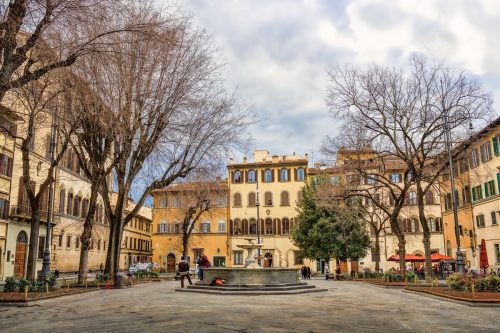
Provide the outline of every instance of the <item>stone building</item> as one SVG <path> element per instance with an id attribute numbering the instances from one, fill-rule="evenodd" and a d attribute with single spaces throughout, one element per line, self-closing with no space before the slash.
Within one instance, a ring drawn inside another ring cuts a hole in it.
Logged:
<path id="1" fill-rule="evenodd" d="M 500 118 L 497 119 L 472 136 L 457 149 L 464 150 L 454 161 L 453 169 L 455 177 L 455 191 L 458 202 L 458 232 L 466 266 L 471 269 L 480 269 L 479 260 L 482 240 L 485 240 L 489 266 L 487 270 L 500 271 L 500 229 L 499 225 L 500 199 Z M 446 253 L 455 258 L 457 246 L 454 221 L 450 180 L 449 173 L 442 176 L 442 187 L 443 195 L 442 204 Z"/>
<path id="2" fill-rule="evenodd" d="M 309 264 L 299 255 L 298 250 L 291 239 L 291 231 L 296 220 L 296 203 L 299 198 L 301 189 L 305 184 L 308 160 L 307 154 L 303 157 L 296 155 L 269 155 L 268 150 L 254 150 L 253 155 L 253 161 L 249 161 L 245 156 L 240 164 L 231 160 L 228 166 L 229 182 L 229 212 L 230 220 L 228 234 L 229 253 L 231 254 L 229 266 L 240 267 L 244 265 L 245 255 L 242 249 L 237 245 L 249 244 L 246 238 L 257 238 L 257 227 L 260 232 L 263 246 L 261 252 L 262 267 L 299 267 L 305 264 Z M 258 201 L 260 206 L 255 205 Z"/>

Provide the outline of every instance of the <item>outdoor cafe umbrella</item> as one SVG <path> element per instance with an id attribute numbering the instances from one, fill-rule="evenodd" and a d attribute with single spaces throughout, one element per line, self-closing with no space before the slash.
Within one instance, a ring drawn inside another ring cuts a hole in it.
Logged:
<path id="1" fill-rule="evenodd" d="M 486 270 L 487 267 L 489 267 L 487 253 L 486 247 L 486 243 L 484 239 L 481 240 L 480 257 L 480 268 Z"/>
<path id="2" fill-rule="evenodd" d="M 421 262 L 425 261 L 425 259 L 424 257 L 411 254 L 406 254 L 405 257 L 405 262 Z M 388 261 L 399 261 L 399 255 L 393 255 L 386 260 Z"/>
<path id="3" fill-rule="evenodd" d="M 449 260 L 453 259 L 451 257 L 438 253 L 433 253 L 431 256 L 431 261 L 436 261 Z"/>

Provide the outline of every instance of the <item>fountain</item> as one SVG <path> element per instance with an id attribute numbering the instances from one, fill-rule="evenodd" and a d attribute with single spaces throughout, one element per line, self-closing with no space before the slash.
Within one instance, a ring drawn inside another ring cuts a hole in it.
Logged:
<path id="1" fill-rule="evenodd" d="M 258 248 L 262 248 L 263 244 L 254 244 L 253 242 L 254 238 L 245 238 L 249 243 L 250 244 L 241 245 L 237 245 L 238 248 L 246 249 L 248 252 L 247 258 L 245 260 L 245 265 L 244 267 L 248 269 L 255 269 L 262 268 L 254 259 L 253 251 Z"/>

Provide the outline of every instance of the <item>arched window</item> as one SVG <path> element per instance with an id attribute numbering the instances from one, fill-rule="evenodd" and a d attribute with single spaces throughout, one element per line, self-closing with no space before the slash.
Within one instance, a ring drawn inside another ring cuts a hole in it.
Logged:
<path id="1" fill-rule="evenodd" d="M 282 221 L 282 225 L 281 232 L 283 235 L 287 235 L 290 234 L 290 222 L 288 218 L 283 218 Z"/>
<path id="2" fill-rule="evenodd" d="M 280 180 L 283 182 L 285 182 L 289 180 L 288 177 L 288 170 L 286 168 L 282 168 L 280 171 Z"/>
<path id="3" fill-rule="evenodd" d="M 248 182 L 251 183 L 255 183 L 256 181 L 256 174 L 255 170 L 249 170 L 247 174 Z"/>
<path id="4" fill-rule="evenodd" d="M 408 199 L 408 204 L 411 205 L 415 205 L 417 204 L 417 200 L 416 193 L 414 191 L 410 191 L 412 192 L 409 192 Z"/>
<path id="5" fill-rule="evenodd" d="M 256 194 L 254 192 L 250 192 L 248 195 L 248 207 L 255 207 L 256 205 Z"/>
<path id="6" fill-rule="evenodd" d="M 240 170 L 237 170 L 234 172 L 233 183 L 241 183 L 242 181 L 242 174 Z"/>
<path id="7" fill-rule="evenodd" d="M 300 189 L 297 194 L 297 203 L 299 203 L 299 205 L 302 201 L 302 193 L 303 193 Z"/>
<path id="8" fill-rule="evenodd" d="M 242 205 L 241 194 L 239 193 L 235 193 L 233 196 L 233 206 L 236 207 L 241 207 Z"/>
<path id="9" fill-rule="evenodd" d="M 280 198 L 281 200 L 281 206 L 288 206 L 290 205 L 289 198 L 289 193 L 286 191 L 282 191 L 281 194 Z"/>
<path id="10" fill-rule="evenodd" d="M 210 220 L 206 220 L 202 222 L 201 227 L 201 232 L 204 233 L 210 233 L 210 226 L 211 224 Z"/>
<path id="11" fill-rule="evenodd" d="M 82 202 L 81 217 L 86 217 L 87 213 L 87 207 L 88 209 L 87 204 L 88 201 L 85 197 Z"/>
<path id="12" fill-rule="evenodd" d="M 161 233 L 167 233 L 168 231 L 168 224 L 167 220 L 163 220 L 159 223 L 158 228 L 158 232 Z"/>
<path id="13" fill-rule="evenodd" d="M 265 223 L 265 234 L 269 235 L 273 233 L 273 222 L 271 218 L 266 218 Z"/>
<path id="14" fill-rule="evenodd" d="M 65 189 L 61 189 L 60 193 L 59 202 L 59 213 L 64 213 L 65 201 Z"/>
<path id="15" fill-rule="evenodd" d="M 265 192 L 264 198 L 265 202 L 265 206 L 271 206 L 273 205 L 272 194 L 271 192 Z"/>
<path id="16" fill-rule="evenodd" d="M 443 230 L 442 218 L 438 217 L 435 220 L 436 228 L 436 232 L 442 232 Z"/>
<path id="17" fill-rule="evenodd" d="M 407 231 L 412 233 L 419 232 L 419 223 L 417 219 L 415 218 L 413 218 L 411 219 L 410 230 Z"/>
<path id="18" fill-rule="evenodd" d="M 426 205 L 430 205 L 434 204 L 434 199 L 433 192 L 430 190 L 429 189 L 425 196 L 425 203 Z"/>
<path id="19" fill-rule="evenodd" d="M 436 226 L 435 219 L 431 217 L 430 217 L 427 219 L 427 223 L 429 228 L 431 232 L 436 232 Z"/>
<path id="20" fill-rule="evenodd" d="M 28 237 L 25 231 L 20 231 L 17 237 L 16 242 L 17 243 L 22 243 L 24 244 L 28 242 Z"/>
<path id="21" fill-rule="evenodd" d="M 226 225 L 225 221 L 221 219 L 221 220 L 218 221 L 218 232 L 221 233 L 225 233 L 226 231 Z"/>
<path id="22" fill-rule="evenodd" d="M 72 213 L 73 200 L 74 198 L 72 193 L 70 192 L 68 195 L 67 203 L 66 212 L 67 215 L 71 215 Z"/>
<path id="23" fill-rule="evenodd" d="M 265 171 L 264 182 L 272 182 L 272 171 L 270 169 L 266 169 Z"/>
<path id="24" fill-rule="evenodd" d="M 252 217 L 249 221 L 249 234 L 252 235 L 258 234 L 257 233 L 257 224 L 255 219 L 253 218 Z"/>
<path id="25" fill-rule="evenodd" d="M 242 227 L 242 223 L 240 219 L 235 219 L 233 223 L 234 223 L 233 231 L 234 235 L 241 235 L 243 232 Z"/>
<path id="26" fill-rule="evenodd" d="M 300 181 L 304 181 L 305 176 L 305 172 L 303 168 L 298 168 L 297 171 L 297 180 Z"/>
<path id="27" fill-rule="evenodd" d="M 80 204 L 80 200 L 78 196 L 75 196 L 73 200 L 73 216 L 77 217 L 79 216 Z"/>

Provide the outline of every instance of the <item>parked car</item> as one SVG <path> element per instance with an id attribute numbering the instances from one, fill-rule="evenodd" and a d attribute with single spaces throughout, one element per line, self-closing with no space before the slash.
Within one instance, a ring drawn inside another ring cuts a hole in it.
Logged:
<path id="1" fill-rule="evenodd" d="M 150 272 L 151 270 L 151 263 L 136 263 L 137 271 L 143 271 Z"/>
<path id="2" fill-rule="evenodd" d="M 131 275 L 132 273 L 132 275 L 137 273 L 138 269 L 137 265 L 135 264 L 131 264 L 133 265 L 130 265 L 128 270 Z"/>

